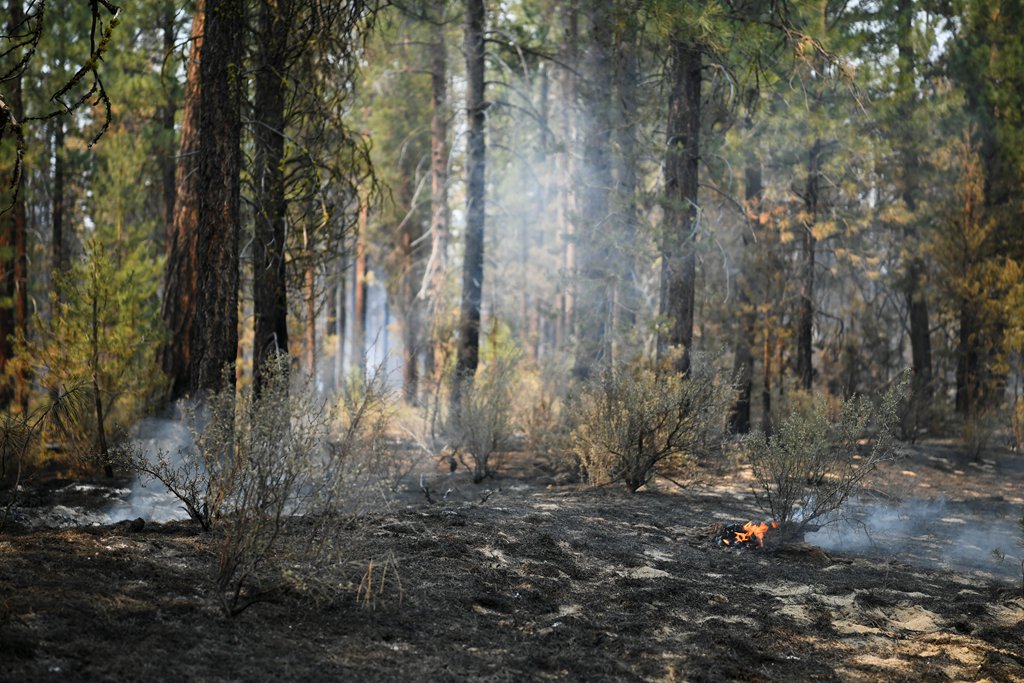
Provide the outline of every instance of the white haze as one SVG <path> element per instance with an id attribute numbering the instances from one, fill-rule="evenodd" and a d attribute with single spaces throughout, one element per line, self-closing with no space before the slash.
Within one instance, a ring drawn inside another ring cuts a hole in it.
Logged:
<path id="1" fill-rule="evenodd" d="M 806 536 L 807 541 L 828 550 L 869 554 L 924 567 L 984 572 L 998 576 L 1021 578 L 1023 557 L 1021 521 L 1024 507 L 996 498 L 964 501 L 949 501 L 944 499 L 906 500 L 897 505 L 887 505 L 870 502 L 851 503 L 840 519 L 818 531 Z"/>
<path id="2" fill-rule="evenodd" d="M 128 495 L 124 498 L 115 501 L 105 512 L 107 519 L 105 523 L 142 518 L 148 522 L 163 522 L 186 519 L 188 516 L 180 501 L 157 480 L 144 481 L 136 475 L 132 481 Z M 175 466 L 180 465 L 181 454 L 194 446 L 190 431 L 182 422 L 173 420 L 150 418 L 140 421 L 133 430 L 132 440 L 144 453 L 151 462 L 155 462 L 160 453 L 164 453 Z"/>

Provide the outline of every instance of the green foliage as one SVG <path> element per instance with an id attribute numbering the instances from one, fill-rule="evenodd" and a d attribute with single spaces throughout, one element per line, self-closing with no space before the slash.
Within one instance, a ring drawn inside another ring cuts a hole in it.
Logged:
<path id="1" fill-rule="evenodd" d="M 599 485 L 622 481 L 630 491 L 636 491 L 654 476 L 660 463 L 671 461 L 675 465 L 694 466 L 698 459 L 711 453 L 723 435 L 725 414 L 733 395 L 733 388 L 706 358 L 694 356 L 689 373 L 684 377 L 672 372 L 660 373 L 640 362 L 615 368 L 584 387 L 574 407 L 578 422 L 572 434 L 572 448 L 592 483 Z"/>
<path id="2" fill-rule="evenodd" d="M 145 413 L 154 394 L 162 389 L 163 381 L 154 358 L 162 337 L 157 300 L 157 288 L 160 276 L 160 260 L 153 257 L 147 243 L 141 243 L 128 252 L 126 244 L 109 249 L 94 238 L 87 244 L 85 253 L 64 272 L 54 276 L 61 298 L 53 300 L 54 314 L 48 318 L 38 315 L 33 319 L 35 334 L 30 338 L 18 336 L 16 361 L 11 367 L 30 369 L 48 388 L 87 383 L 99 392 L 104 424 L 97 423 L 95 414 L 84 416 L 76 435 L 79 440 L 94 443 L 100 426 L 109 431 L 110 425 L 130 425 Z"/>
<path id="3" fill-rule="evenodd" d="M 5 527 L 11 511 L 17 501 L 19 489 L 30 454 L 46 431 L 62 434 L 70 434 L 84 410 L 85 392 L 76 386 L 70 389 L 63 387 L 56 391 L 41 405 L 27 414 L 0 413 L 0 490 L 5 490 L 5 500 L 0 500 L 0 532 Z"/>
<path id="4" fill-rule="evenodd" d="M 755 494 L 760 505 L 782 528 L 782 538 L 799 536 L 809 525 L 828 521 L 877 469 L 880 464 L 894 460 L 900 451 L 896 436 L 899 423 L 901 402 L 905 401 L 909 386 L 908 372 L 881 397 L 877 405 L 857 396 L 842 401 L 836 410 L 830 410 L 827 399 L 820 396 L 777 422 L 772 434 L 754 433 L 747 440 L 747 450 L 755 481 Z"/>

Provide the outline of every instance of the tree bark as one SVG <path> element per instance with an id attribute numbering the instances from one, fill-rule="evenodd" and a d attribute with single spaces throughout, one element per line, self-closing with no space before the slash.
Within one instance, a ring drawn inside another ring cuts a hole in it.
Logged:
<path id="1" fill-rule="evenodd" d="M 434 24 L 430 50 L 431 60 L 431 216 L 430 230 L 431 240 L 431 251 L 424 274 L 420 297 L 426 299 L 432 346 L 428 360 L 436 375 L 444 366 L 443 352 L 444 338 L 443 323 L 445 287 L 447 268 L 447 254 L 450 240 L 449 231 L 450 210 L 448 200 L 448 131 L 447 50 L 443 23 Z M 441 378 L 434 376 L 435 383 Z"/>
<path id="2" fill-rule="evenodd" d="M 804 206 L 806 217 L 802 227 L 799 277 L 800 293 L 798 306 L 797 337 L 796 372 L 799 384 L 802 388 L 809 391 L 813 385 L 813 341 L 815 258 L 816 241 L 814 230 L 819 209 L 821 140 L 815 140 L 808 154 L 808 173 Z"/>
<path id="3" fill-rule="evenodd" d="M 583 140 L 583 167 L 579 175 L 582 189 L 579 239 L 577 243 L 578 271 L 577 286 L 579 294 L 575 308 L 577 335 L 573 375 L 585 381 L 611 360 L 612 254 L 609 247 L 615 236 L 607 234 L 610 229 L 610 194 L 615 190 L 612 169 L 611 109 L 612 101 L 607 89 L 614 77 L 611 53 L 612 45 L 612 13 L 607 3 L 592 3 L 586 8 L 591 40 L 585 55 L 586 88 L 584 92 L 585 102 L 581 115 Z"/>
<path id="4" fill-rule="evenodd" d="M 24 240 L 25 210 L 22 187 L 14 184 L 14 163 L 12 159 L 10 167 L 10 177 L 4 179 L 4 193 L 0 201 L 5 208 L 10 200 L 10 193 L 16 193 L 10 210 L 0 215 L 0 410 L 7 410 L 17 397 L 16 384 L 11 382 L 6 373 L 7 365 L 14 357 L 13 338 L 19 327 L 19 239 Z M 21 30 L 24 19 L 22 0 L 12 0 L 9 7 L 7 31 L 8 35 L 14 35 Z M 17 75 L 12 84 L 9 106 L 15 119 L 20 122 L 23 116 L 21 76 Z"/>
<path id="5" fill-rule="evenodd" d="M 924 405 L 932 399 L 932 361 L 928 306 L 922 286 L 926 268 L 917 243 L 916 211 L 917 207 L 917 174 L 919 170 L 915 142 L 916 132 L 913 125 L 916 91 L 914 50 L 911 42 L 914 4 L 911 0 L 899 0 L 897 8 L 898 36 L 898 95 L 901 99 L 898 109 L 902 130 L 898 145 L 900 163 L 897 175 L 900 195 L 910 216 L 904 231 L 904 241 L 909 252 L 903 281 L 904 297 L 908 309 L 913 381 L 913 394 L 915 405 Z"/>
<path id="6" fill-rule="evenodd" d="M 573 157 L 568 150 L 573 148 L 576 135 L 576 104 L 577 92 L 576 69 L 578 62 L 578 13 L 576 0 L 570 0 L 562 6 L 560 13 L 562 28 L 564 34 L 562 54 L 563 66 L 558 83 L 560 99 L 562 103 L 560 121 L 563 144 L 556 163 L 560 183 L 557 211 L 557 219 L 562 246 L 561 281 L 557 304 L 558 317 L 555 333 L 555 346 L 561 349 L 573 334 L 575 315 L 575 276 L 576 260 L 574 226 L 572 219 L 575 202 L 574 183 L 570 182 L 576 173 Z"/>
<path id="7" fill-rule="evenodd" d="M 638 220 L 636 196 L 637 181 L 637 135 L 638 121 L 637 87 L 640 78 L 637 48 L 637 22 L 631 2 L 623 7 L 625 15 L 616 23 L 622 27 L 617 40 L 615 81 L 618 98 L 617 117 L 614 136 L 615 143 L 616 215 L 621 234 L 615 256 L 618 266 L 615 280 L 617 288 L 615 318 L 615 347 L 623 346 L 634 331 L 640 300 L 635 281 L 635 254 L 633 250 L 638 230 Z"/>
<path id="8" fill-rule="evenodd" d="M 168 334 L 160 353 L 161 368 L 170 381 L 168 398 L 173 401 L 190 393 L 189 371 L 193 358 L 191 334 L 195 312 L 198 281 L 198 210 L 200 187 L 198 174 L 200 98 L 200 65 L 204 33 L 205 11 L 204 0 L 197 0 L 191 32 L 191 43 L 186 73 L 185 95 L 176 176 L 176 192 L 173 221 L 166 239 L 167 254 L 162 315 Z"/>
<path id="9" fill-rule="evenodd" d="M 284 165 L 284 144 L 286 81 L 284 73 L 292 15 L 291 0 L 263 0 L 260 6 L 259 27 L 260 40 L 257 50 L 257 66 L 255 80 L 254 173 L 256 213 L 253 247 L 254 343 L 253 368 L 254 388 L 258 393 L 263 382 L 263 368 L 266 362 L 278 352 L 288 353 L 286 270 L 285 266 L 287 202 L 285 196 Z"/>
<path id="10" fill-rule="evenodd" d="M 173 91 L 169 91 L 167 99 L 160 108 L 160 118 L 164 141 L 164 148 L 159 162 L 163 194 L 163 211 L 164 235 L 157 237 L 158 243 L 164 243 L 164 236 L 171 234 L 174 228 L 174 214 L 177 186 L 176 182 L 175 143 L 175 121 L 178 103 Z M 173 4 L 168 4 L 164 15 L 161 19 L 165 57 L 174 52 L 177 42 L 177 32 L 175 23 L 176 9 Z M 165 249 L 167 244 L 161 244 Z"/>
<path id="11" fill-rule="evenodd" d="M 482 0 L 467 0 L 465 41 L 467 92 L 467 112 L 469 123 L 467 150 L 467 218 L 462 283 L 458 345 L 454 383 L 452 389 L 452 405 L 459 406 L 464 389 L 472 384 L 478 365 L 482 294 L 484 270 L 485 192 L 486 143 L 485 138 L 485 49 L 484 42 L 485 8 Z"/>
<path id="12" fill-rule="evenodd" d="M 742 234 L 741 240 L 743 251 L 740 258 L 741 267 L 737 277 L 739 323 L 735 331 L 733 377 L 738 385 L 737 395 L 729 414 L 728 424 L 731 434 L 747 434 L 751 427 L 751 399 L 753 384 L 753 376 L 755 333 L 755 315 L 752 297 L 754 283 L 751 279 L 752 260 L 750 252 L 751 237 L 756 236 L 760 228 L 761 200 L 763 190 L 762 167 L 753 148 L 748 150 L 745 170 L 744 207 L 746 215 L 746 229 Z M 752 121 L 748 116 L 746 123 L 747 130 L 752 128 Z"/>
<path id="13" fill-rule="evenodd" d="M 677 354 L 673 360 L 677 371 L 685 374 L 689 369 L 693 335 L 695 288 L 696 238 L 698 214 L 698 194 L 700 142 L 700 111 L 702 56 L 700 46 L 673 40 L 670 59 L 670 79 L 671 87 L 668 110 L 668 135 L 665 165 L 665 229 L 661 247 L 662 261 L 660 314 L 668 320 L 668 331 L 659 335 L 658 353 L 660 358 L 671 352 Z"/>
<path id="14" fill-rule="evenodd" d="M 361 205 L 358 229 L 356 237 L 356 248 L 354 270 L 354 290 L 352 352 L 352 364 L 357 376 L 362 377 L 366 369 L 365 346 L 366 318 L 366 296 L 367 292 L 366 273 L 366 234 L 368 214 L 368 207 L 365 201 Z"/>
<path id="15" fill-rule="evenodd" d="M 194 322 L 191 331 L 192 354 L 187 389 L 192 392 L 214 391 L 234 387 L 237 340 L 239 267 L 238 258 L 241 155 L 241 68 L 245 51 L 238 27 L 244 26 L 244 0 L 206 0 L 204 38 L 200 63 L 200 91 L 198 177 L 200 185 L 198 212 L 198 287 L 196 292 Z"/>

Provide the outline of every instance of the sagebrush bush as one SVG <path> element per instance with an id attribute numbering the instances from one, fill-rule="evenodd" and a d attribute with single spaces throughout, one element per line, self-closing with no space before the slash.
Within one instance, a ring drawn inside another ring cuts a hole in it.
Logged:
<path id="1" fill-rule="evenodd" d="M 497 355 L 482 368 L 472 383 L 466 385 L 462 391 L 459 403 L 453 407 L 447 419 L 446 432 L 453 447 L 458 451 L 466 451 L 473 459 L 473 479 L 477 484 L 491 473 L 491 457 L 496 453 L 507 449 L 513 433 L 513 423 L 511 406 L 516 377 L 517 357 L 513 355 Z"/>
<path id="2" fill-rule="evenodd" d="M 164 452 L 153 463 L 137 449 L 126 449 L 125 462 L 136 471 L 160 481 L 181 500 L 192 519 L 215 534 L 218 562 L 215 583 L 220 604 L 226 614 L 235 615 L 286 586 L 307 587 L 330 583 L 344 546 L 340 527 L 365 508 L 366 494 L 380 480 L 385 412 L 378 409 L 377 383 L 344 393 L 338 423 L 326 400 L 316 395 L 309 383 L 293 384 L 286 355 L 268 360 L 259 397 L 249 387 L 238 394 L 229 389 L 209 396 L 199 409 L 186 410 L 195 444 L 172 457 Z M 279 542 L 286 523 L 301 535 L 284 546 Z"/>
<path id="3" fill-rule="evenodd" d="M 550 470 L 563 470 L 572 468 L 570 453 L 571 447 L 569 438 L 572 427 L 568 418 L 570 412 L 565 409 L 570 385 L 565 378 L 570 376 L 572 359 L 569 355 L 555 352 L 548 354 L 539 361 L 538 365 L 522 369 L 516 386 L 515 399 L 513 407 L 515 423 L 522 428 L 526 450 L 544 459 Z"/>
<path id="4" fill-rule="evenodd" d="M 655 474 L 657 464 L 670 459 L 685 459 L 692 463 L 711 452 L 723 434 L 725 417 L 734 389 L 705 357 L 695 356 L 689 372 L 683 377 L 672 371 L 660 372 L 639 363 L 614 368 L 584 386 L 574 406 L 577 424 L 572 433 L 572 447 L 590 481 L 597 485 L 622 481 L 631 492 L 646 484 Z"/>
<path id="5" fill-rule="evenodd" d="M 776 424 L 770 436 L 758 431 L 748 437 L 746 445 L 755 480 L 755 494 L 760 505 L 783 530 L 776 538 L 798 537 L 811 525 L 827 521 L 855 493 L 883 462 L 895 460 L 900 451 L 896 436 L 908 383 L 905 377 L 890 388 L 877 404 L 858 396 L 845 400 L 831 409 L 828 398 L 820 397 L 808 408 L 794 410 Z"/>

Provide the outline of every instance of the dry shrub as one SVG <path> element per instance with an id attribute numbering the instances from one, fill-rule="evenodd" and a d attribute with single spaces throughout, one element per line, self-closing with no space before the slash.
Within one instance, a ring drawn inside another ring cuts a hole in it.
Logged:
<path id="1" fill-rule="evenodd" d="M 572 447 L 591 483 L 599 485 L 622 481 L 630 491 L 636 491 L 655 475 L 657 466 L 668 461 L 693 465 L 697 459 L 711 452 L 723 434 L 725 417 L 734 389 L 706 358 L 695 355 L 689 373 L 684 377 L 672 372 L 659 373 L 639 363 L 613 369 L 584 387 L 575 407 L 578 423 L 572 433 Z"/>
<path id="2" fill-rule="evenodd" d="M 777 424 L 772 434 L 754 433 L 747 440 L 748 455 L 756 482 L 755 493 L 760 505 L 783 530 L 775 538 L 784 540 L 799 537 L 809 528 L 829 520 L 883 462 L 895 460 L 900 450 L 895 436 L 899 428 L 901 402 L 905 400 L 908 383 L 905 376 L 890 388 L 877 405 L 863 398 L 855 397 L 842 401 L 837 408 L 829 410 L 829 400 L 823 396 L 809 408 L 794 410 Z"/>
<path id="3" fill-rule="evenodd" d="M 961 441 L 967 454 L 975 461 L 980 461 L 982 454 L 992 444 L 999 429 L 999 418 L 995 409 L 991 408 L 979 408 L 964 417 L 961 430 Z"/>
<path id="4" fill-rule="evenodd" d="M 569 411 L 565 410 L 569 386 L 565 378 L 570 377 L 572 357 L 558 352 L 545 355 L 538 364 L 521 370 L 513 406 L 515 423 L 523 429 L 526 450 L 543 459 L 550 471 L 570 470 L 577 463 L 568 455 L 571 451 L 570 435 L 572 427 L 567 418 Z"/>
<path id="5" fill-rule="evenodd" d="M 496 354 L 495 358 L 482 368 L 472 383 L 465 386 L 459 403 L 448 417 L 446 432 L 453 447 L 458 451 L 465 451 L 473 458 L 473 479 L 477 484 L 491 473 L 490 459 L 496 453 L 507 449 L 513 435 L 512 412 L 510 408 L 516 379 L 517 357 L 513 354 Z"/>
<path id="6" fill-rule="evenodd" d="M 380 407 L 379 383 L 371 382 L 358 392 L 348 390 L 341 399 L 338 423 L 326 400 L 316 395 L 309 383 L 293 384 L 287 356 L 281 355 L 268 361 L 263 374 L 265 378 L 258 398 L 249 388 L 236 395 L 231 389 L 211 395 L 201 408 L 186 411 L 195 444 L 172 457 L 164 452 L 153 464 L 138 449 L 127 449 L 125 462 L 138 472 L 160 481 L 183 502 L 191 517 L 206 530 L 214 529 L 218 561 L 215 583 L 221 608 L 230 617 L 288 587 L 320 594 L 342 586 L 332 569 L 341 567 L 345 547 L 342 527 L 364 510 L 380 479 L 386 413 Z M 286 543 L 282 541 L 286 525 L 292 528 Z"/>

